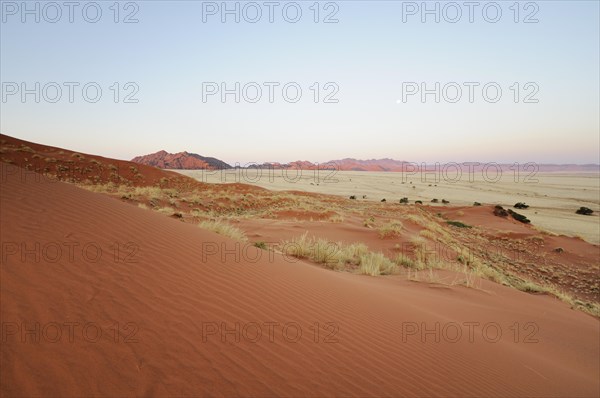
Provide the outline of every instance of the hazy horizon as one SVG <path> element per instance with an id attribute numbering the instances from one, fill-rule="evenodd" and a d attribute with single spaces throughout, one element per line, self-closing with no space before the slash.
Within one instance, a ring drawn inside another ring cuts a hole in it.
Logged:
<path id="1" fill-rule="evenodd" d="M 188 151 L 232 163 L 309 161 L 322 162 L 344 158 L 371 159 L 388 158 L 426 163 L 471 161 L 505 163 L 600 164 L 600 76 L 599 2 L 538 1 L 534 2 L 481 2 L 471 11 L 460 2 L 428 2 L 424 13 L 420 2 L 364 1 L 318 2 L 280 2 L 272 11 L 261 2 L 227 2 L 229 14 L 221 9 L 223 2 L 157 1 L 99 2 L 99 11 L 85 1 L 73 10 L 71 24 L 68 8 L 59 4 L 59 10 L 38 2 L 3 2 L 1 31 L 2 133 L 27 140 L 125 160 L 164 149 L 170 153 Z M 96 102 L 93 94 L 98 86 L 102 93 Z M 221 89 L 238 91 L 221 97 Z M 437 91 L 421 96 L 423 89 Z M 86 95 L 81 88 L 91 83 Z M 298 86 L 303 94 L 294 98 Z"/>

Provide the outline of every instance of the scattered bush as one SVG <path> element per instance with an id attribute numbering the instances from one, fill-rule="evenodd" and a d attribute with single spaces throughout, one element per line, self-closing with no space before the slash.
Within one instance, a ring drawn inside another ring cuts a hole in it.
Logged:
<path id="1" fill-rule="evenodd" d="M 447 223 L 448 224 L 456 227 L 463 228 L 472 228 L 472 227 L 459 221 L 446 221 Z"/>
<path id="2" fill-rule="evenodd" d="M 530 206 L 522 202 L 518 202 L 512 207 L 519 209 L 526 209 Z"/>
<path id="3" fill-rule="evenodd" d="M 442 199 L 442 203 L 445 204 L 449 204 L 450 202 L 444 199 Z"/>
<path id="4" fill-rule="evenodd" d="M 509 213 L 501 206 L 500 205 L 496 205 L 493 213 L 495 216 L 506 217 L 507 217 Z"/>
<path id="5" fill-rule="evenodd" d="M 399 203 L 404 204 L 408 204 L 409 201 L 407 197 L 404 197 L 400 199 Z"/>
<path id="6" fill-rule="evenodd" d="M 481 206 L 481 203 L 479 202 L 475 202 L 474 201 L 473 206 Z"/>
<path id="7" fill-rule="evenodd" d="M 356 199 L 356 196 L 354 195 L 352 195 L 348 198 L 354 200 Z"/>
<path id="8" fill-rule="evenodd" d="M 508 212 L 514 219 L 518 221 L 526 224 L 532 222 L 525 216 L 520 214 L 513 211 L 509 209 Z"/>
<path id="9" fill-rule="evenodd" d="M 433 199 L 432 198 L 431 203 L 438 203 L 439 202 L 438 199 Z"/>
<path id="10" fill-rule="evenodd" d="M 586 207 L 579 207 L 581 208 L 576 211 L 576 214 L 587 215 L 591 215 L 593 212 L 594 211 Z"/>
<path id="11" fill-rule="evenodd" d="M 380 200 L 382 201 L 380 202 L 386 202 L 386 199 L 384 198 Z"/>
<path id="12" fill-rule="evenodd" d="M 416 200 L 415 203 L 416 204 L 422 204 L 424 203 L 420 200 Z"/>

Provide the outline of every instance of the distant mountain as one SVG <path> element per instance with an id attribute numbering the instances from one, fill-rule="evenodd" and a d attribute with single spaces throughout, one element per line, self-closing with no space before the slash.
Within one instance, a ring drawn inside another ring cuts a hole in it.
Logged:
<path id="1" fill-rule="evenodd" d="M 411 173 L 431 171 L 454 173 L 457 164 L 461 167 L 462 172 L 482 172 L 488 170 L 493 174 L 498 167 L 505 173 L 515 173 L 515 164 L 475 162 L 467 162 L 428 164 L 401 161 L 388 158 L 363 160 L 351 158 L 345 158 L 321 163 L 315 163 L 304 160 L 299 160 L 287 163 L 269 162 L 247 166 L 247 168 L 280 169 L 300 169 L 304 170 L 325 169 L 335 169 L 339 171 L 407 172 Z M 211 170 L 230 169 L 232 166 L 220 160 L 210 157 L 204 157 L 193 153 L 183 152 L 172 154 L 162 151 L 153 154 L 135 157 L 132 161 L 138 163 L 166 169 L 206 169 Z M 577 165 L 573 164 L 545 164 L 523 163 L 519 165 L 519 174 L 534 176 L 536 172 L 600 172 L 600 167 L 596 164 Z"/>
<path id="2" fill-rule="evenodd" d="M 131 162 L 147 165 L 164 169 L 202 169 L 211 170 L 228 169 L 232 168 L 230 165 L 218 159 L 210 157 L 205 157 L 194 153 L 190 153 L 186 151 L 172 154 L 162 150 L 152 154 L 134 157 Z"/>

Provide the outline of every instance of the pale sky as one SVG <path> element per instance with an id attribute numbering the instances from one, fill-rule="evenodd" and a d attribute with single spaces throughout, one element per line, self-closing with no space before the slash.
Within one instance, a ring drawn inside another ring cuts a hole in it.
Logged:
<path id="1" fill-rule="evenodd" d="M 244 2 L 227 1 L 231 14 L 223 13 L 223 2 L 177 1 L 139 1 L 119 3 L 118 13 L 113 1 L 81 2 L 72 10 L 58 2 L 59 9 L 44 2 L 27 2 L 28 14 L 20 2 L 1 1 L 0 70 L 2 93 L 0 129 L 3 133 L 35 142 L 123 159 L 164 149 L 170 152 L 188 151 L 219 158 L 229 163 L 306 160 L 318 162 L 349 157 L 364 159 L 387 158 L 420 162 L 476 161 L 566 163 L 600 163 L 599 1 L 547 1 L 525 2 L 477 2 L 469 22 L 469 8 L 462 2 L 426 2 L 431 14 L 422 14 L 422 2 L 383 1 L 289 2 Z M 239 104 L 231 92 L 222 102 L 221 87 L 234 91 L 239 81 Z M 103 91 L 97 102 L 92 102 L 96 86 Z M 435 82 L 439 82 L 439 103 L 435 103 Z M 422 102 L 421 88 L 432 90 Z M 258 86 L 263 95 L 254 103 Z M 294 103 L 297 86 L 303 91 Z M 473 102 L 469 101 L 469 87 L 473 87 Z M 497 87 L 503 93 L 494 103 Z M 454 103 L 458 87 L 463 95 Z M 269 102 L 269 86 L 273 91 L 273 101 Z M 89 82 L 87 96 L 81 90 Z M 481 89 L 487 84 L 487 98 Z"/>

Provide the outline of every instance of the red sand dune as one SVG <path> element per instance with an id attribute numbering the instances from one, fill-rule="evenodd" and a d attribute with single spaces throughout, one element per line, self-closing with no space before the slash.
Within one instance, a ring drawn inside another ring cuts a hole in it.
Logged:
<path id="1" fill-rule="evenodd" d="M 0 390 L 2 396 L 331 396 L 599 396 L 599 321 L 549 296 L 531 295 L 482 280 L 482 290 L 412 282 L 400 277 L 370 277 L 329 271 L 301 261 L 292 262 L 252 247 L 236 249 L 236 242 L 191 225 L 59 182 L 26 179 L 20 174 L 3 174 L 0 202 L 0 230 L 2 237 L 0 280 L 2 334 Z M 95 247 L 103 251 L 97 260 Z M 318 336 L 313 323 L 319 322 Z M 257 326 L 263 334 L 257 338 Z"/>

